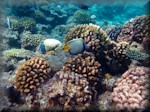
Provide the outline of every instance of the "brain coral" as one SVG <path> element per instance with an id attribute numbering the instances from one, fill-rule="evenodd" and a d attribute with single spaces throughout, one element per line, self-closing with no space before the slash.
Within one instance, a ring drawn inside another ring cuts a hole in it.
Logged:
<path id="1" fill-rule="evenodd" d="M 142 67 L 135 67 L 131 68 L 124 73 L 121 77 L 117 79 L 115 86 L 113 90 L 112 96 L 113 100 L 116 105 L 115 105 L 117 110 L 125 110 L 140 109 L 144 109 L 148 106 L 149 96 L 148 98 L 149 93 L 149 89 L 150 85 L 149 86 L 150 73 L 149 68 L 144 67 L 140 66 Z"/>
<path id="2" fill-rule="evenodd" d="M 36 90 L 37 87 L 42 83 L 50 76 L 51 68 L 47 62 L 43 58 L 35 57 L 28 60 L 19 67 L 16 73 L 15 82 L 16 87 L 22 94 L 26 95 Z"/>
<path id="3" fill-rule="evenodd" d="M 139 43 L 142 43 L 144 38 L 148 37 L 149 36 L 150 28 L 149 29 L 150 21 L 150 16 L 148 15 L 142 15 L 144 16 L 139 16 L 135 18 L 132 19 L 126 23 L 125 23 L 124 27 L 121 32 L 117 39 L 118 42 L 122 41 L 126 41 L 130 42 L 131 41 L 135 41 Z"/>
<path id="4" fill-rule="evenodd" d="M 88 48 L 87 50 L 93 52 L 98 55 L 100 54 L 98 54 L 100 51 L 101 46 L 104 50 L 104 48 L 106 49 L 111 43 L 111 41 L 107 35 L 105 31 L 103 31 L 100 27 L 93 24 L 85 24 L 83 25 L 78 25 L 73 28 L 70 29 L 66 36 L 64 40 L 65 43 L 69 41 L 70 40 L 77 38 L 83 38 L 84 40 L 87 44 Z"/>
<path id="5" fill-rule="evenodd" d="M 88 82 L 82 75 L 72 72 L 68 72 L 70 71 L 65 72 L 61 70 L 62 71 L 57 72 L 52 79 L 53 80 L 50 80 L 40 88 L 38 88 L 38 93 L 36 98 L 35 96 L 32 103 L 31 101 L 31 99 L 29 95 L 26 100 L 27 102 L 31 102 L 30 104 L 28 103 L 28 105 L 32 107 L 36 106 L 37 102 L 39 104 L 41 109 L 46 108 L 53 108 L 57 107 L 57 109 L 62 109 L 67 110 L 77 109 L 81 110 L 87 108 L 91 105 L 95 98 L 96 93 L 95 90 L 90 87 Z"/>
<path id="6" fill-rule="evenodd" d="M 22 48 L 30 50 L 34 50 L 35 52 L 35 50 L 40 43 L 44 40 L 44 37 L 42 35 L 38 34 L 31 34 L 31 32 L 27 32 L 23 33 L 21 40 L 21 44 Z"/>
<path id="7" fill-rule="evenodd" d="M 100 75 L 100 66 L 101 66 L 99 62 L 94 59 L 96 59 L 94 55 L 91 53 L 87 52 L 83 52 L 83 54 L 79 54 L 72 59 L 70 59 L 64 64 L 63 69 L 66 71 L 70 71 L 83 75 L 89 82 L 92 86 L 96 85 L 98 80 L 98 78 Z"/>

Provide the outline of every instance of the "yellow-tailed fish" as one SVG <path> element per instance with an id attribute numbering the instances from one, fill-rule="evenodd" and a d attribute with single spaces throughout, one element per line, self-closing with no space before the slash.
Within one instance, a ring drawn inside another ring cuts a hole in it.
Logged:
<path id="1" fill-rule="evenodd" d="M 76 55 L 83 52 L 83 51 L 87 49 L 87 45 L 82 38 L 76 38 L 78 39 L 73 39 L 73 40 L 66 42 L 68 43 L 64 46 L 64 50 L 67 52 L 68 52 L 73 55 Z"/>

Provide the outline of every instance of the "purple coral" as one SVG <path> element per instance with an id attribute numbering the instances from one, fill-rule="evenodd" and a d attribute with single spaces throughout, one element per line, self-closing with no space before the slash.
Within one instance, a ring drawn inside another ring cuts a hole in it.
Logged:
<path id="1" fill-rule="evenodd" d="M 117 87 L 114 87 L 112 95 L 113 101 L 114 101 L 116 105 L 116 109 L 122 110 L 126 110 L 126 109 L 130 110 L 135 109 L 145 109 L 148 105 L 148 90 L 150 86 L 149 83 L 150 73 L 149 68 L 143 67 L 134 67 L 136 68 L 131 68 L 124 73 L 121 78 L 118 78 L 115 85 Z"/>

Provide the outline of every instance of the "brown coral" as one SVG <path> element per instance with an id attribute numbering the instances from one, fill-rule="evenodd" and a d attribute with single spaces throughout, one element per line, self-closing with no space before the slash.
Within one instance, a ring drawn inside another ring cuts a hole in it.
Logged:
<path id="1" fill-rule="evenodd" d="M 16 73 L 16 78 L 15 76 L 16 84 L 15 82 L 16 87 L 21 93 L 27 95 L 25 94 L 31 93 L 31 92 L 36 90 L 37 87 L 47 79 L 50 75 L 51 69 L 48 63 L 43 58 L 36 57 L 32 58 L 24 63 L 23 64 L 21 67 L 20 66 Z"/>
<path id="2" fill-rule="evenodd" d="M 100 52 L 100 48 L 102 47 L 107 48 L 108 46 L 109 44 L 110 46 L 111 41 L 107 35 L 105 31 L 101 30 L 103 29 L 98 26 L 93 24 L 84 24 L 82 25 L 78 25 L 73 28 L 71 28 L 67 34 L 67 35 L 64 40 L 65 43 L 73 39 L 78 38 L 83 38 L 84 40 L 87 44 L 88 48 L 87 50 L 91 52 L 95 52 L 93 53 L 98 54 Z"/>
<path id="3" fill-rule="evenodd" d="M 38 92 L 36 97 L 33 98 L 33 101 L 31 105 L 33 107 L 37 104 L 39 104 L 41 109 L 46 108 L 54 108 L 67 110 L 74 109 L 79 109 L 80 110 L 85 109 L 92 105 L 92 103 L 94 100 L 96 95 L 96 91 L 92 88 L 89 85 L 88 81 L 81 75 L 73 72 L 68 72 L 70 71 L 65 72 L 61 70 L 62 71 L 57 72 L 51 80 L 50 80 L 40 88 L 38 88 Z M 27 102 L 31 102 L 31 99 L 29 95 L 27 101 Z M 28 104 L 29 106 L 29 103 Z"/>
<path id="4" fill-rule="evenodd" d="M 87 77 L 87 79 L 92 86 L 97 84 L 98 78 L 100 75 L 100 66 L 101 66 L 99 62 L 95 60 L 95 56 L 91 53 L 87 52 L 83 52 L 83 54 L 79 54 L 72 59 L 70 59 L 64 64 L 63 69 L 66 71 L 70 71 L 83 75 L 86 79 Z"/>
<path id="5" fill-rule="evenodd" d="M 118 72 L 122 70 L 123 71 L 127 69 L 128 64 L 132 63 L 131 62 L 130 58 L 127 56 L 126 55 L 126 51 L 129 47 L 129 44 L 127 42 L 123 42 L 117 43 L 113 42 L 115 43 L 112 43 L 112 47 L 113 45 L 112 49 L 108 50 L 109 51 L 104 51 L 105 53 L 106 62 L 109 68 L 112 72 Z"/>
<path id="6" fill-rule="evenodd" d="M 148 97 L 148 91 L 150 86 L 149 83 L 150 73 L 149 68 L 143 67 L 135 67 L 131 68 L 124 73 L 121 78 L 118 78 L 115 85 L 117 86 L 115 87 L 114 87 L 112 95 L 113 101 L 115 102 L 116 106 L 117 109 L 122 110 L 120 109 L 126 110 L 126 109 L 130 110 L 135 109 L 145 109 L 148 105 L 149 98 Z"/>
<path id="7" fill-rule="evenodd" d="M 124 27 L 121 32 L 117 39 L 118 42 L 125 41 L 129 42 L 134 41 L 139 42 L 137 43 L 142 43 L 144 38 L 145 38 L 149 36 L 150 28 L 149 29 L 150 21 L 150 16 L 148 15 L 142 15 L 144 16 L 139 16 L 135 18 L 132 19 L 126 23 L 125 23 Z"/>

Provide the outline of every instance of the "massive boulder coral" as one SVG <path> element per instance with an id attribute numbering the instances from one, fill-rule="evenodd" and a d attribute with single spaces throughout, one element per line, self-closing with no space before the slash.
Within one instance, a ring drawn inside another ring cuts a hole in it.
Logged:
<path id="1" fill-rule="evenodd" d="M 31 34 L 31 32 L 24 32 L 21 39 L 21 43 L 22 47 L 21 45 L 22 48 L 35 51 L 37 47 L 45 38 L 40 34 Z"/>
<path id="2" fill-rule="evenodd" d="M 117 39 L 118 42 L 123 41 L 132 42 L 130 41 L 135 41 L 139 43 L 142 43 L 144 38 L 145 38 L 149 36 L 150 28 L 149 29 L 150 21 L 150 15 L 142 15 L 144 16 L 139 16 L 135 18 L 133 18 L 129 21 L 126 23 L 125 24 L 123 29 L 122 29 L 120 34 L 119 35 Z"/>
<path id="3" fill-rule="evenodd" d="M 26 95 L 30 93 L 35 92 L 38 86 L 40 86 L 40 84 L 44 82 L 47 78 L 52 77 L 51 72 L 51 68 L 47 62 L 43 58 L 35 57 L 28 60 L 19 67 L 16 73 L 15 80 L 15 85 L 18 91 L 19 91 L 24 95 Z"/>
<path id="4" fill-rule="evenodd" d="M 87 50 L 92 52 L 97 55 L 100 55 L 98 54 L 102 51 L 99 49 L 107 49 L 108 46 L 111 45 L 111 41 L 109 37 L 107 36 L 106 32 L 102 30 L 103 29 L 98 26 L 93 24 L 84 24 L 82 25 L 78 25 L 73 28 L 70 29 L 65 38 L 64 41 L 66 43 L 70 40 L 77 38 L 81 38 L 84 39 L 84 40 L 87 44 L 88 48 Z"/>
<path id="5" fill-rule="evenodd" d="M 82 110 L 90 107 L 95 99 L 96 95 L 96 91 L 92 88 L 89 85 L 88 81 L 81 75 L 73 72 L 67 71 L 66 72 L 62 70 L 55 74 L 53 78 L 41 86 L 41 88 L 38 88 L 37 96 L 33 96 L 29 95 L 26 97 L 26 102 L 28 102 L 28 106 L 32 107 L 33 108 L 37 106 L 38 104 L 40 109 L 50 108 L 51 109 L 53 108 L 67 110 L 74 110 L 72 109 Z"/>
<path id="6" fill-rule="evenodd" d="M 84 77 L 89 81 L 90 85 L 95 86 L 97 83 L 98 82 L 101 70 L 100 68 L 101 64 L 97 61 L 96 60 L 95 56 L 91 53 L 87 52 L 83 52 L 83 54 L 79 54 L 77 55 L 72 59 L 70 59 L 64 64 L 63 69 L 65 71 L 70 71 L 83 75 L 83 77 Z"/>
<path id="7" fill-rule="evenodd" d="M 149 90 L 150 84 L 149 86 L 150 73 L 149 68 L 147 68 L 142 66 L 139 66 L 131 68 L 124 73 L 121 77 L 117 79 L 115 86 L 113 90 L 112 97 L 115 104 L 116 109 L 119 110 L 134 110 L 132 109 L 138 110 L 136 109 L 142 110 L 148 107 L 149 101 Z"/>

